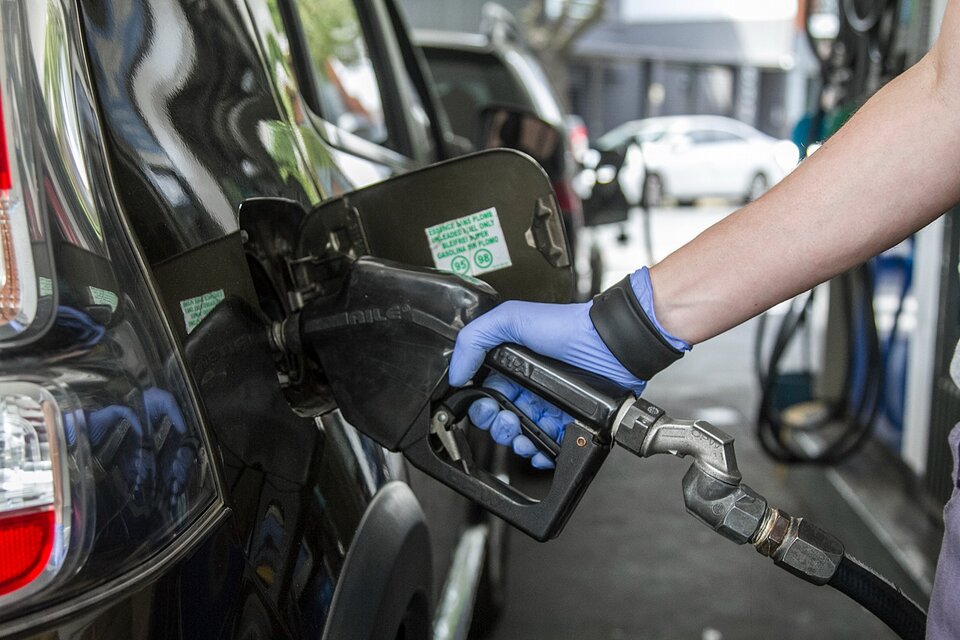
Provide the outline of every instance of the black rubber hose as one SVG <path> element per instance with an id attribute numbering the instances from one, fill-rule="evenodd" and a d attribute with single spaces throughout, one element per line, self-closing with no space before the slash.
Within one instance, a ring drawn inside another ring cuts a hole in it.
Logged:
<path id="1" fill-rule="evenodd" d="M 843 432 L 824 443 L 821 449 L 811 454 L 790 441 L 788 427 L 784 424 L 774 398 L 780 376 L 780 362 L 790 343 L 803 325 L 809 312 L 812 298 L 808 297 L 802 304 L 797 300 L 792 301 L 790 311 L 783 317 L 766 368 L 758 355 L 762 349 L 763 333 L 758 331 L 755 347 L 755 356 L 759 362 L 757 371 L 761 386 L 761 398 L 756 428 L 758 438 L 764 451 L 777 461 L 788 463 L 836 464 L 856 452 L 870 435 L 882 402 L 883 376 L 883 362 L 872 304 L 874 284 L 869 265 L 862 265 L 837 277 L 834 282 L 839 288 L 847 314 L 847 355 L 843 389 L 839 400 L 827 405 L 828 410 L 821 422 L 810 427 L 816 429 L 836 420 L 843 423 Z M 864 378 L 862 391 L 857 395 L 853 390 L 850 370 L 858 352 L 856 337 L 858 331 L 865 331 Z"/>
<path id="2" fill-rule="evenodd" d="M 925 636 L 926 622 L 926 614 L 921 607 L 908 597 L 896 586 L 848 554 L 844 555 L 836 571 L 827 584 L 845 594 L 865 608 L 882 621 L 904 640 L 923 640 Z"/>

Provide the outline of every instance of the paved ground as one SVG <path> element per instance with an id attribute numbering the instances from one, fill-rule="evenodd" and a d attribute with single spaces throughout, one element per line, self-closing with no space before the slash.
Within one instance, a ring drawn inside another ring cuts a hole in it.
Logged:
<path id="1" fill-rule="evenodd" d="M 509 603 L 494 639 L 722 639 L 893 638 L 893 634 L 859 607 L 827 587 L 818 588 L 796 580 L 751 550 L 723 540 L 684 512 L 679 482 L 689 463 L 671 458 L 641 461 L 616 448 L 559 539 L 542 545 L 518 533 L 511 540 Z M 704 417 L 737 436 L 737 454 L 746 482 L 787 511 L 808 516 L 833 530 L 861 560 L 884 567 L 892 564 L 836 506 L 835 496 L 796 489 L 788 481 L 797 476 L 767 461 L 756 446 L 750 429 L 757 399 L 752 359 L 754 326 L 751 322 L 698 347 L 682 361 L 659 376 L 644 395 L 678 417 Z M 652 213 L 654 253 L 657 260 L 730 211 L 722 208 L 664 209 Z M 609 270 L 608 285 L 646 261 L 638 218 L 633 217 L 629 243 L 617 242 L 618 228 L 600 229 L 599 235 Z"/>

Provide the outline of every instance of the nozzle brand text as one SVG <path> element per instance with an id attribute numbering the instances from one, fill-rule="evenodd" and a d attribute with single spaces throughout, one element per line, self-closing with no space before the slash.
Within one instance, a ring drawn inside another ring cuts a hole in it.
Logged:
<path id="1" fill-rule="evenodd" d="M 368 308 L 339 313 L 308 321 L 305 328 L 308 331 L 319 331 L 338 327 L 370 324 L 380 322 L 403 320 L 409 320 L 411 315 L 411 307 L 405 303 L 382 308 Z"/>
<path id="2" fill-rule="evenodd" d="M 500 365 L 521 376 L 529 378 L 532 372 L 532 366 L 514 355 L 504 350 L 499 350 L 494 352 L 494 358 Z"/>

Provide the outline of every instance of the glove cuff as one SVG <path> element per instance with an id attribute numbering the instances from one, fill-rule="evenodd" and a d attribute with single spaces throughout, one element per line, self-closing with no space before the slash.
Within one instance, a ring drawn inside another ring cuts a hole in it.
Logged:
<path id="1" fill-rule="evenodd" d="M 644 269 L 637 273 L 640 286 L 646 285 L 642 298 L 648 302 L 649 312 L 641 303 L 631 283 L 631 276 L 627 277 L 595 297 L 590 312 L 590 317 L 601 339 L 610 351 L 630 373 L 643 380 L 648 380 L 654 375 L 682 357 L 684 352 L 690 349 L 689 344 L 670 335 L 660 327 L 653 314 L 652 299 L 649 277 Z"/>

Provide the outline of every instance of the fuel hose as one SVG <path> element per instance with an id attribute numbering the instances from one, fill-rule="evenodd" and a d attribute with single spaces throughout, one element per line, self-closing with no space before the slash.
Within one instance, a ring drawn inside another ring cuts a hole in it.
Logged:
<path id="1" fill-rule="evenodd" d="M 921 640 L 925 637 L 926 616 L 922 609 L 896 586 L 850 555 L 845 553 L 834 574 L 827 584 L 848 596 L 869 611 L 888 626 L 902 638 Z"/>
<path id="2" fill-rule="evenodd" d="M 847 351 L 838 365 L 843 367 L 843 385 L 836 400 L 817 399 L 823 408 L 820 419 L 802 426 L 804 431 L 820 433 L 823 442 L 814 450 L 798 445 L 793 435 L 796 425 L 788 424 L 779 405 L 778 390 L 782 380 L 781 365 L 789 346 L 805 326 L 812 306 L 813 294 L 802 300 L 795 300 L 780 324 L 767 363 L 763 362 L 761 355 L 766 325 L 762 323 L 757 332 L 755 350 L 761 394 L 757 425 L 757 436 L 765 452 L 775 460 L 788 463 L 801 462 L 825 464 L 837 464 L 859 450 L 871 433 L 882 403 L 884 380 L 884 362 L 873 309 L 874 276 L 870 265 L 865 264 L 835 278 L 832 284 L 840 289 L 839 298 L 845 309 L 845 328 Z"/>

